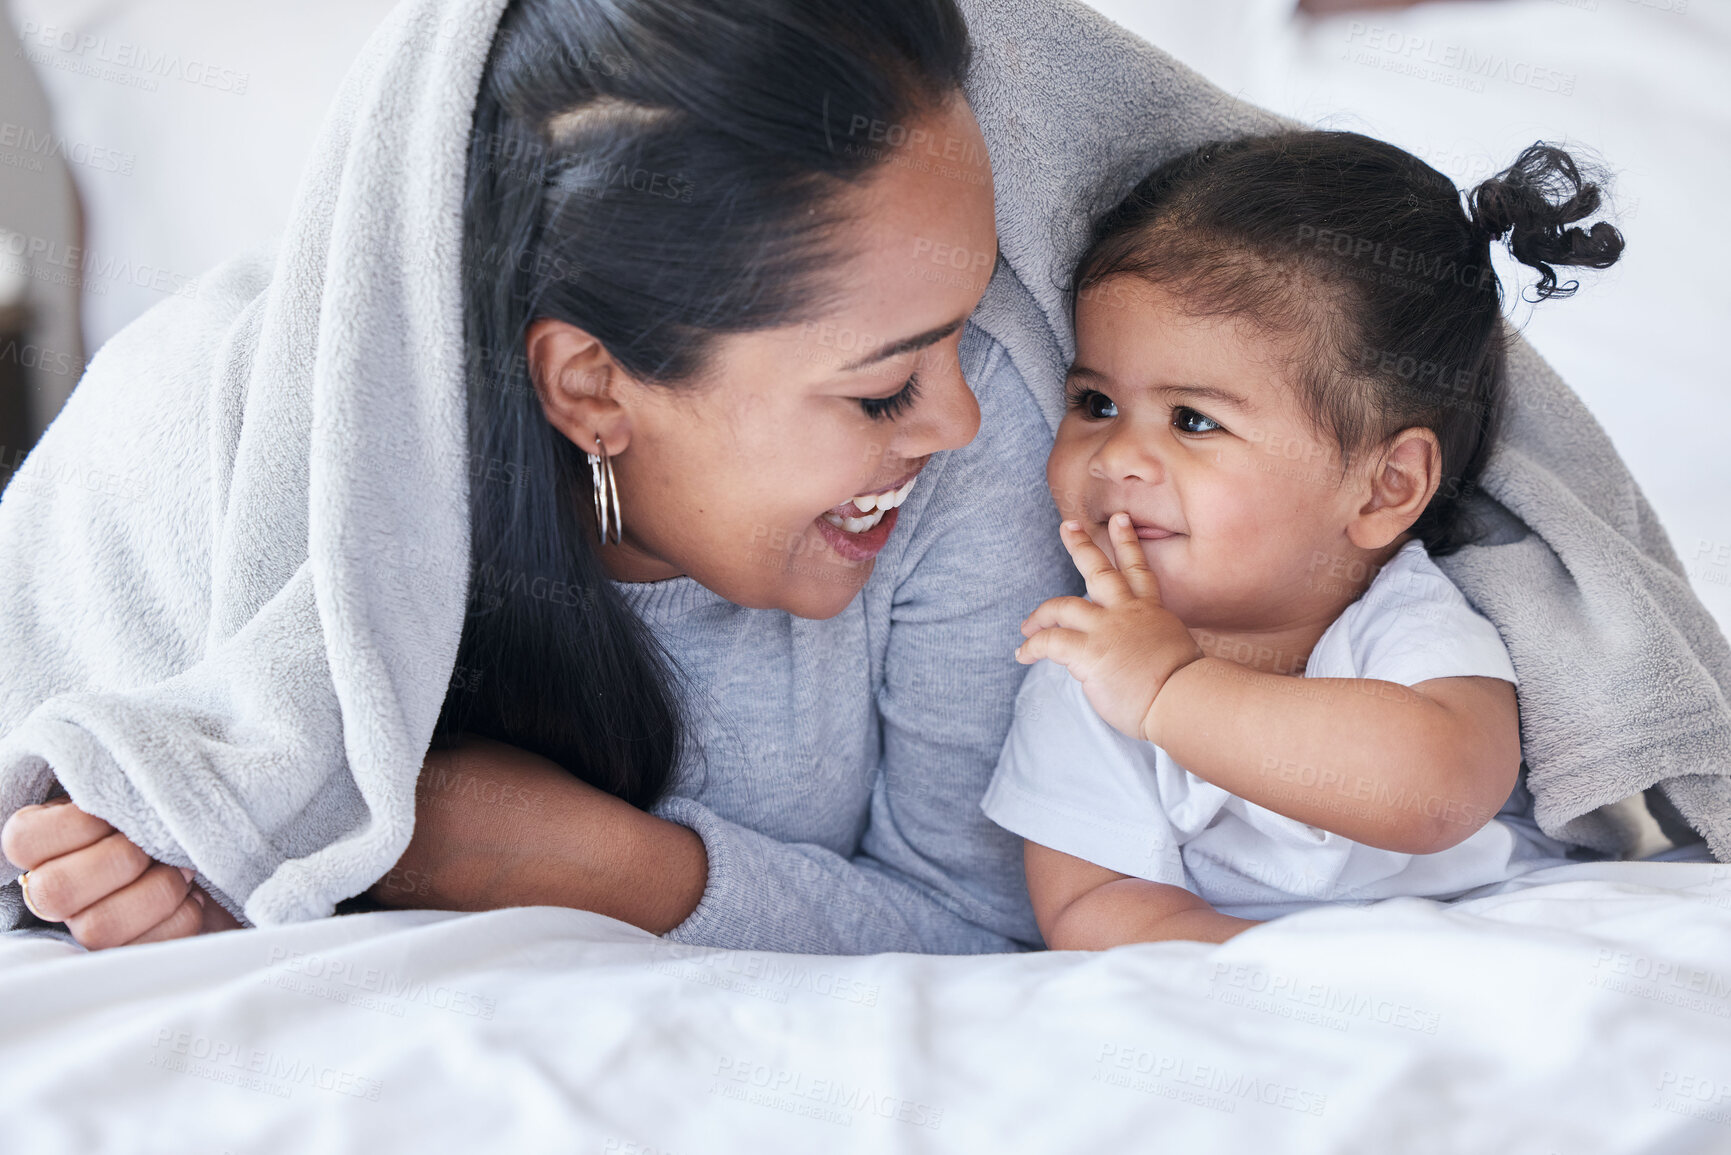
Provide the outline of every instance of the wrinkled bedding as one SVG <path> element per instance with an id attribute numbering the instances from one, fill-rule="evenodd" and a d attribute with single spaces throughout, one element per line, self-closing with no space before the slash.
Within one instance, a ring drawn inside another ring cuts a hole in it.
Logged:
<path id="1" fill-rule="evenodd" d="M 1150 1150 L 1344 1152 L 1701 1152 L 1731 1150 L 1731 867 L 1704 863 L 1606 863 L 1549 868 L 1451 906 L 1413 898 L 1294 914 L 1218 947 L 1168 942 L 1090 954 L 825 957 L 709 951 L 677 946 L 601 916 L 555 908 L 357 915 L 94 954 L 44 934 L 0 934 L 0 1003 L 9 1009 L 0 1051 L 0 1149 L 32 1153 L 407 1150 L 651 1153 L 937 1151 L 1041 1152 Z"/>

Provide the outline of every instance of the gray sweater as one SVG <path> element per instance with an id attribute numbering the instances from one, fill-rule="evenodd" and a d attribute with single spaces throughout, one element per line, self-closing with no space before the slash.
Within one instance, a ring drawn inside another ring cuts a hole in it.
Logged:
<path id="1" fill-rule="evenodd" d="M 710 857 L 707 889 L 696 911 L 668 937 L 706 946 L 838 954 L 908 951 L 954 953 L 1010 950 L 1040 942 L 1025 890 L 1020 840 L 986 820 L 979 807 L 1008 728 L 1023 669 L 1013 658 L 1022 618 L 1046 597 L 1080 588 L 1056 532 L 1058 517 L 1043 477 L 1051 433 L 1020 375 L 997 343 L 971 326 L 961 342 L 962 366 L 982 408 L 981 432 L 967 447 L 936 455 L 921 475 L 866 586 L 837 617 L 820 621 L 738 607 L 686 577 L 618 586 L 681 667 L 690 739 L 670 794 L 656 812 L 699 833 Z"/>

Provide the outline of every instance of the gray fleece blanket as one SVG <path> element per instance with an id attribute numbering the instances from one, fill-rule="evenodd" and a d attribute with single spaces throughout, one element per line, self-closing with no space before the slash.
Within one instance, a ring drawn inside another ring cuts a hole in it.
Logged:
<path id="1" fill-rule="evenodd" d="M 468 465 L 463 426 L 459 239 L 466 139 L 478 80 L 503 0 L 404 0 L 362 51 L 324 127 L 276 256 L 237 260 L 202 279 L 195 297 L 162 304 L 107 345 L 0 503 L 0 818 L 45 796 L 52 780 L 162 861 L 194 867 L 212 893 L 259 925 L 320 917 L 385 874 L 408 844 L 416 778 L 454 661 L 465 599 Z M 1502 538 L 1451 560 L 1450 573 L 1503 631 L 1521 677 L 1524 735 L 1540 822 L 1554 834 L 1613 853 L 1630 835 L 1606 810 L 1656 784 L 1721 859 L 1731 857 L 1731 658 L 1639 492 L 1590 415 L 1524 345 L 1515 356 L 1515 415 L 1485 487 L 1509 512 Z M 1276 124 L 1070 0 L 965 1 L 980 51 L 971 93 L 994 157 L 1005 260 L 976 319 L 1006 346 L 1054 427 L 1071 344 L 1062 284 L 1092 212 L 1159 159 L 1199 141 Z M 21 907 L 9 865 L 0 874 L 0 928 L 17 924 Z"/>

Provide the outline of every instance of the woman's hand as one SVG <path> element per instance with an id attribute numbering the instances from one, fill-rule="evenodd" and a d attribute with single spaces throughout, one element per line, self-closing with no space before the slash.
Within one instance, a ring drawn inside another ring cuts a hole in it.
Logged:
<path id="1" fill-rule="evenodd" d="M 454 749 L 429 752 L 418 781 L 415 825 L 411 843 L 394 869 L 367 891 L 367 897 L 388 906 L 474 911 L 531 905 L 556 905 L 598 912 L 662 934 L 683 922 L 700 901 L 708 881 L 707 855 L 700 837 L 687 828 L 655 817 L 585 783 L 546 758 L 490 740 L 467 737 Z"/>
<path id="2" fill-rule="evenodd" d="M 26 872 L 27 899 L 37 915 L 49 922 L 63 922 L 79 943 L 92 950 L 158 941 L 235 928 L 239 925 L 223 908 L 190 882 L 192 871 L 154 861 L 108 823 L 85 812 L 64 797 L 17 810 L 0 829 L 0 849 L 8 860 Z"/>
<path id="3" fill-rule="evenodd" d="M 1171 675 L 1204 655 L 1182 621 L 1162 605 L 1157 579 L 1148 566 L 1128 514 L 1113 514 L 1107 525 L 1118 564 L 1096 546 L 1076 521 L 1067 521 L 1061 528 L 1061 536 L 1085 582 L 1090 601 L 1075 597 L 1055 597 L 1039 605 L 1021 626 L 1026 641 L 1015 651 L 1018 660 L 1027 665 L 1044 658 L 1067 667 L 1100 717 L 1129 738 L 1158 742 L 1152 726 L 1153 704 Z"/>

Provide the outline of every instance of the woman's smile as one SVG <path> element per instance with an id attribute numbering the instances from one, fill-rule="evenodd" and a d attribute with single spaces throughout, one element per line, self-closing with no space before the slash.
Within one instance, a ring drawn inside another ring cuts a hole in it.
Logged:
<path id="1" fill-rule="evenodd" d="M 849 562 L 862 562 L 873 558 L 882 549 L 895 525 L 899 506 L 904 502 L 916 483 L 922 465 L 889 485 L 856 496 L 827 510 L 816 519 L 819 531 L 839 557 Z"/>

